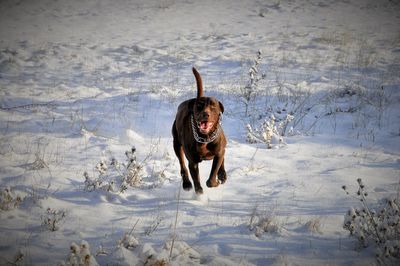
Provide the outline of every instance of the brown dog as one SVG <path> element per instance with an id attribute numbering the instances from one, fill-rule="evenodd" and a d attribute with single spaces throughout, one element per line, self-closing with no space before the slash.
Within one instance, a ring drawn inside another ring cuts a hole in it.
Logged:
<path id="1" fill-rule="evenodd" d="M 212 167 L 209 178 L 206 183 L 208 187 L 215 187 L 225 182 L 227 178 L 224 166 L 224 160 L 225 148 L 227 141 L 221 126 L 221 120 L 224 107 L 221 102 L 212 97 L 203 97 L 202 81 L 200 75 L 194 67 L 193 72 L 196 79 L 197 87 L 197 98 L 192 99 L 185 101 L 179 105 L 174 123 L 172 129 L 174 150 L 179 160 L 180 166 L 180 171 L 183 181 L 183 190 L 192 190 L 192 184 L 189 179 L 188 171 L 185 165 L 184 156 L 188 159 L 190 173 L 195 187 L 196 194 L 202 194 L 203 190 L 200 183 L 199 171 L 198 164 L 203 160 L 209 160 L 213 159 Z"/>

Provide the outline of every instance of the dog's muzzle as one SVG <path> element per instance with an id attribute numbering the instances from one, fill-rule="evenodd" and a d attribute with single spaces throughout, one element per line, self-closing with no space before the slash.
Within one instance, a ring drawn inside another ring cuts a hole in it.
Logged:
<path id="1" fill-rule="evenodd" d="M 203 121 L 199 122 L 195 121 L 195 120 L 192 114 L 191 118 L 191 122 L 193 135 L 196 141 L 200 143 L 206 143 L 204 144 L 210 143 L 217 139 L 219 137 L 221 129 L 221 125 L 222 115 L 220 113 L 216 128 L 212 133 L 207 136 L 209 137 L 203 137 L 199 136 L 198 132 L 197 132 L 199 129 L 200 133 L 204 134 L 203 132 L 211 130 L 214 124 L 213 122 Z"/>

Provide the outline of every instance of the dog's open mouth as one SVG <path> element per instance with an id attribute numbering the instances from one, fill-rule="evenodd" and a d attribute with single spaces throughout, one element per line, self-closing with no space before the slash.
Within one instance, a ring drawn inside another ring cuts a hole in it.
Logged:
<path id="1" fill-rule="evenodd" d="M 200 133 L 205 134 L 207 134 L 211 132 L 212 128 L 214 123 L 209 121 L 202 121 L 198 123 L 198 126 Z"/>

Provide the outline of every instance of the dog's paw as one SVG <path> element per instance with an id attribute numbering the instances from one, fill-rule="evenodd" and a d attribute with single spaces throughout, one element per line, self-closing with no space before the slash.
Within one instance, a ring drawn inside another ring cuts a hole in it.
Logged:
<path id="1" fill-rule="evenodd" d="M 207 187 L 216 187 L 220 184 L 219 183 L 217 179 L 208 179 L 206 183 Z"/>
<path id="2" fill-rule="evenodd" d="M 197 195 L 202 195 L 203 194 L 203 190 L 202 187 L 198 187 L 200 188 L 195 188 L 195 191 Z"/>
<path id="3" fill-rule="evenodd" d="M 222 185 L 223 184 L 226 182 L 227 178 L 226 172 L 224 171 L 222 171 L 218 173 L 218 179 Z"/>
<path id="4" fill-rule="evenodd" d="M 185 191 L 190 191 L 192 188 L 192 183 L 189 181 L 185 182 L 183 182 L 182 186 Z"/>

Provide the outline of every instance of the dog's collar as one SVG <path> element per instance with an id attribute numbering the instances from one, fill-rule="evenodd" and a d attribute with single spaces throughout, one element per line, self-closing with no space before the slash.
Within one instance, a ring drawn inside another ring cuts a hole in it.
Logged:
<path id="1" fill-rule="evenodd" d="M 210 143 L 214 141 L 219 137 L 221 130 L 220 126 L 221 122 L 221 117 L 220 115 L 219 120 L 217 124 L 217 128 L 212 134 L 207 137 L 203 137 L 199 136 L 198 131 L 197 133 L 197 128 L 195 124 L 193 115 L 191 115 L 191 124 L 192 128 L 193 136 L 198 143 L 206 144 Z"/>

